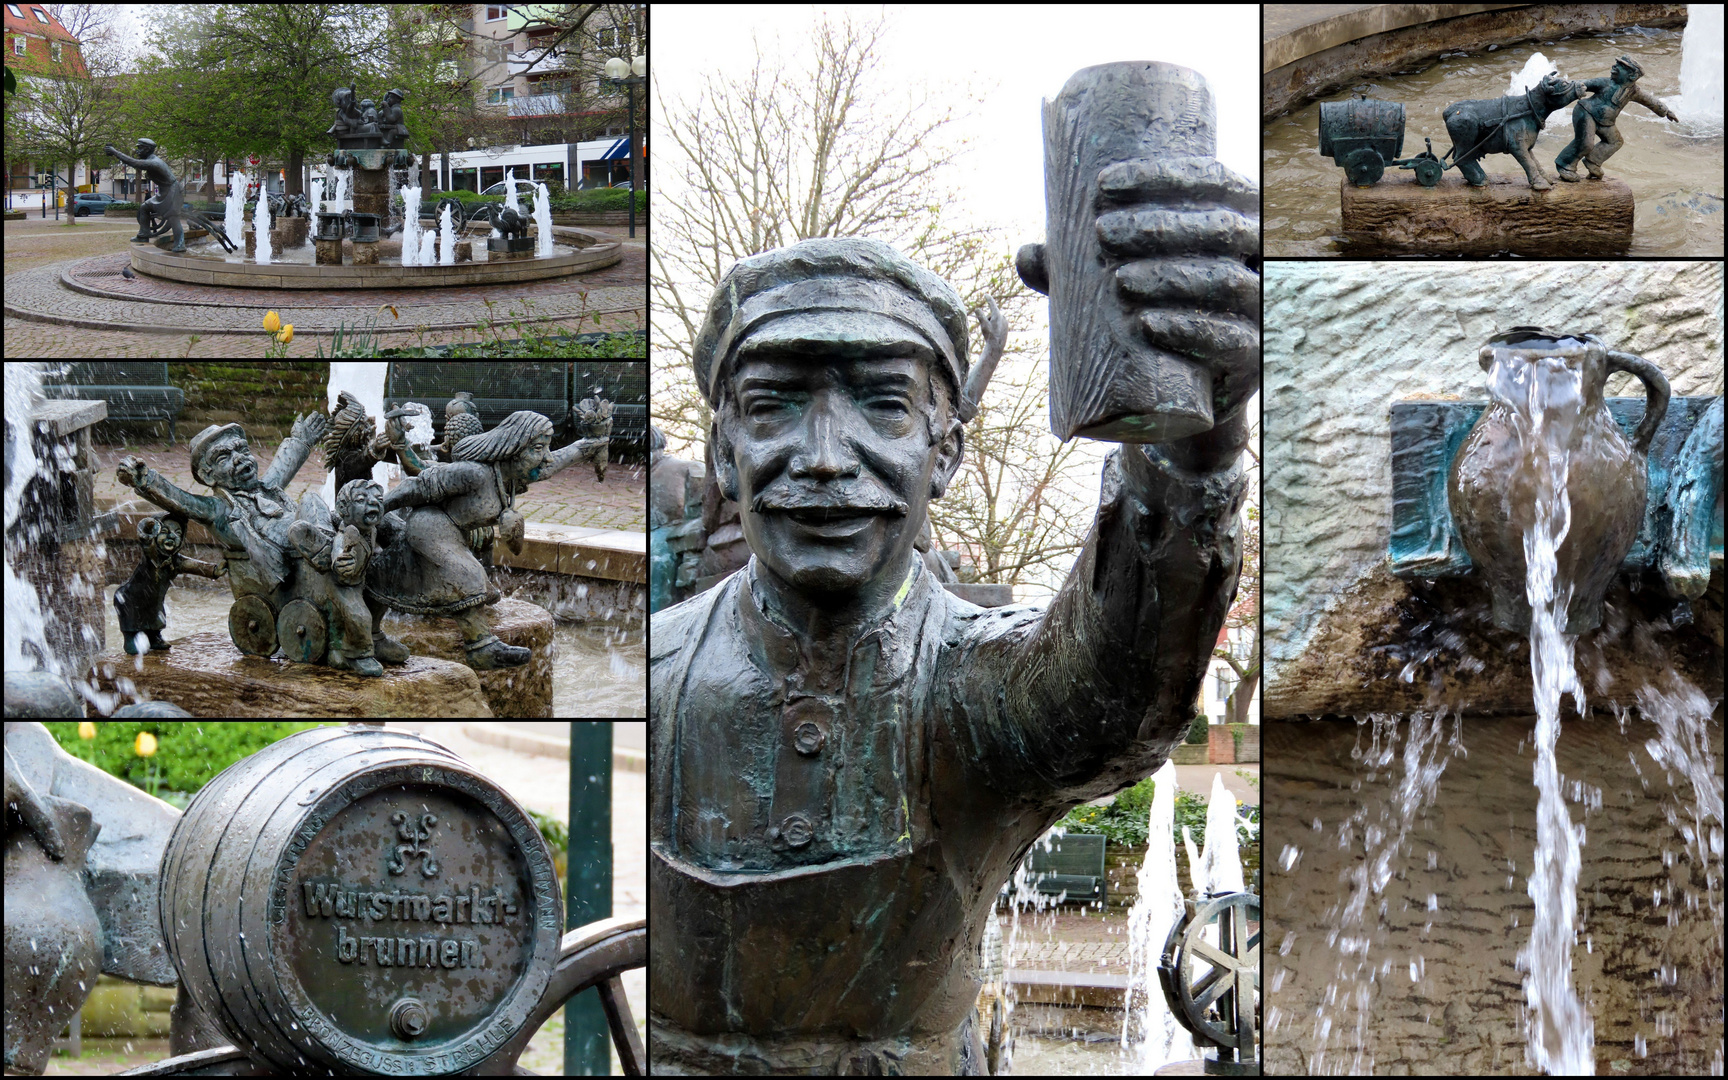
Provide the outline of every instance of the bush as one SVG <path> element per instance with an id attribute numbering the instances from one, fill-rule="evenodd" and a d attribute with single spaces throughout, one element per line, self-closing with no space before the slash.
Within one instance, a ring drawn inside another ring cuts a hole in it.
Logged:
<path id="1" fill-rule="evenodd" d="M 1113 844 L 1138 848 L 1147 845 L 1150 809 L 1155 785 L 1153 778 L 1148 777 L 1119 793 L 1108 806 L 1078 806 L 1056 824 L 1071 833 L 1102 834 Z M 1186 824 L 1197 843 L 1205 832 L 1207 801 L 1199 792 L 1178 791 L 1175 802 L 1173 840 L 1179 847 L 1182 842 L 1182 828 Z M 1238 807 L 1238 829 L 1239 843 L 1246 845 L 1258 837 L 1259 806 Z M 1251 824 L 1251 828 L 1242 826 L 1243 817 Z"/>
<path id="2" fill-rule="evenodd" d="M 1185 742 L 1191 744 L 1207 744 L 1209 737 L 1208 733 L 1209 719 L 1205 714 L 1199 714 L 1192 721 Z"/>
<path id="3" fill-rule="evenodd" d="M 165 788 L 193 794 L 230 765 L 297 731 L 331 724 L 315 722 L 187 722 L 183 721 L 95 722 L 96 738 L 87 740 L 78 736 L 78 721 L 47 722 L 45 726 L 70 754 L 130 783 L 142 787 L 153 764 L 158 781 Z M 154 757 L 139 758 L 133 749 L 139 732 L 149 731 L 159 743 Z"/>

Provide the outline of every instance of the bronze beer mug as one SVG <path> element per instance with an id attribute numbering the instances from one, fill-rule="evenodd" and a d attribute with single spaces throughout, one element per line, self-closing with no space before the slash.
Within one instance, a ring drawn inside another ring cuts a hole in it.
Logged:
<path id="1" fill-rule="evenodd" d="M 1048 237 L 1041 251 L 1023 248 L 1018 263 L 1026 283 L 1050 296 L 1050 418 L 1053 433 L 1065 440 L 1076 435 L 1122 442 L 1166 442 L 1208 431 L 1214 424 L 1212 376 L 1199 363 L 1150 343 L 1141 324 L 1143 309 L 1123 300 L 1148 264 L 1143 257 L 1184 253 L 1188 226 L 1161 208 L 1188 212 L 1196 208 L 1195 188 L 1183 181 L 1216 182 L 1218 165 L 1200 162 L 1215 153 L 1215 107 L 1208 87 L 1198 72 L 1173 64 L 1143 61 L 1100 65 L 1077 72 L 1043 111 Z M 1154 276 L 1185 275 L 1200 299 L 1217 281 L 1204 259 L 1171 259 Z M 1165 162 L 1193 173 L 1162 185 L 1145 183 L 1146 165 Z M 1256 234 L 1234 238 L 1258 247 Z M 1140 202 L 1126 202 L 1129 187 Z M 1196 323 L 1198 338 L 1211 333 Z"/>

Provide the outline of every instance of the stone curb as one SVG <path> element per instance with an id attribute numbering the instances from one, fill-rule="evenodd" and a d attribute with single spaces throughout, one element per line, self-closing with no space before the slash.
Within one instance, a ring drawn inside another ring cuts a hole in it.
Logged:
<path id="1" fill-rule="evenodd" d="M 4 313 L 28 321 L 97 330 L 173 334 L 226 335 L 248 335 L 262 332 L 250 325 L 243 327 L 227 327 L 210 323 L 173 325 L 124 321 L 118 318 L 94 319 L 26 309 L 11 298 L 41 287 L 58 288 L 64 285 L 61 275 L 67 263 L 56 263 L 19 272 L 8 277 Z M 607 290 L 634 291 L 631 286 L 601 286 L 584 295 L 591 298 L 586 310 L 591 313 L 612 314 L 643 310 L 646 306 L 645 290 L 641 297 L 608 301 L 604 295 Z M 380 334 L 416 333 L 423 325 L 426 330 L 458 330 L 473 327 L 474 318 L 458 321 L 431 322 L 375 331 Z M 339 327 L 322 327 L 306 322 L 296 322 L 296 334 L 333 335 Z M 577 313 L 543 309 L 540 318 L 554 320 Z M 114 305 L 153 307 L 156 301 L 114 300 Z M 223 312 L 247 310 L 240 305 L 183 305 L 215 308 Z M 285 306 L 280 300 L 272 300 L 279 308 Z M 84 295 L 86 290 L 67 289 Z M 89 258 L 107 258 L 109 254 Z"/>
<path id="2" fill-rule="evenodd" d="M 530 755 L 569 760 L 570 740 L 507 728 L 476 724 L 464 724 L 463 733 L 474 741 Z M 614 746 L 613 751 L 613 765 L 615 769 L 634 772 L 646 772 L 646 755 L 644 751 Z"/>

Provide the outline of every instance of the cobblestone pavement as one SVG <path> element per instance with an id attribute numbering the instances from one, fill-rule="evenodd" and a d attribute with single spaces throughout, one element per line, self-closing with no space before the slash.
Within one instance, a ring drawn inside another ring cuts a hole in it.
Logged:
<path id="1" fill-rule="evenodd" d="M 639 464 L 612 464 L 603 483 L 596 481 L 591 465 L 577 463 L 546 480 L 533 484 L 527 494 L 518 498 L 517 508 L 529 522 L 636 531 L 646 527 L 646 468 Z M 139 498 L 115 479 L 115 468 L 121 458 L 134 453 L 178 487 L 200 494 L 207 490 L 191 477 L 186 441 L 176 444 L 159 441 L 126 445 L 98 444 L 92 448 L 97 461 L 94 494 L 100 506 Z M 326 475 L 320 454 L 315 452 L 286 487 L 289 495 L 297 500 L 305 491 L 321 489 Z M 257 440 L 251 445 L 262 472 L 267 470 L 280 440 Z M 197 433 L 181 425 L 187 440 Z"/>
<path id="2" fill-rule="evenodd" d="M 1046 913 L 1026 912 L 1021 914 L 1018 936 L 1012 951 L 1003 958 L 1009 968 L 1048 970 L 1126 972 L 1129 944 L 1127 913 L 1116 908 L 1101 917 L 1096 911 L 1079 912 L 1065 909 Z M 1013 920 L 1005 912 L 1001 923 L 1005 946 Z"/>
<path id="3" fill-rule="evenodd" d="M 227 289 L 120 276 L 133 227 L 116 227 L 112 219 L 86 219 L 76 227 L 31 219 L 5 223 L 5 344 L 8 357 L 163 356 L 212 357 L 264 356 L 273 342 L 261 325 L 264 312 L 274 310 L 297 331 L 287 357 L 312 356 L 335 328 L 379 319 L 379 339 L 385 347 L 479 341 L 483 335 L 472 328 L 482 319 L 506 324 L 517 317 L 550 331 L 638 330 L 645 325 L 645 240 L 615 236 L 624 243 L 624 258 L 613 267 L 553 282 L 433 289 L 304 291 Z M 515 329 L 504 325 L 499 336 L 520 336 Z"/>

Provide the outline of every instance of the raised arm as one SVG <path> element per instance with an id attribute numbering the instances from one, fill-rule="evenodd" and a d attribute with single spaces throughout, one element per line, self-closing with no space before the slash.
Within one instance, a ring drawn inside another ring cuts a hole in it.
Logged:
<path id="1" fill-rule="evenodd" d="M 398 508 L 441 504 L 479 489 L 481 485 L 490 482 L 490 467 L 474 462 L 458 462 L 433 465 L 417 475 L 405 479 L 386 494 L 383 501 L 383 510 L 387 513 Z"/>
<path id="2" fill-rule="evenodd" d="M 1645 107 L 1658 116 L 1678 122 L 1680 118 L 1657 97 L 1645 91 L 1643 87 L 1635 85 L 1631 100 Z"/>
<path id="3" fill-rule="evenodd" d="M 578 461 L 594 462 L 597 478 L 603 482 L 605 467 L 607 463 L 609 438 L 605 437 L 596 437 L 577 440 L 562 448 L 552 451 L 546 463 L 538 471 L 537 479 L 545 479 Z"/>
<path id="4" fill-rule="evenodd" d="M 1066 801 L 1095 797 L 1157 767 L 1187 731 L 1213 646 L 1235 593 L 1241 560 L 1239 514 L 1246 482 L 1238 464 L 1205 473 L 1184 469 L 1158 448 L 1126 445 L 1105 465 L 1101 503 L 1091 533 L 1061 590 L 1041 619 L 1027 610 L 980 613 L 964 647 L 951 654 L 952 685 L 958 686 L 953 728 L 970 742 L 973 755 L 998 782 Z"/>
<path id="5" fill-rule="evenodd" d="M 135 158 L 108 144 L 105 149 L 112 156 L 131 167 L 141 169 L 145 169 L 145 159 Z"/>
<path id="6" fill-rule="evenodd" d="M 116 472 L 117 479 L 150 501 L 167 510 L 180 513 L 209 527 L 213 527 L 222 505 L 217 498 L 185 492 L 153 470 L 139 457 L 129 455 L 119 463 Z"/>
<path id="7" fill-rule="evenodd" d="M 297 417 L 289 437 L 283 441 L 262 479 L 265 486 L 285 488 L 308 458 L 313 448 L 323 436 L 329 423 L 322 414 L 313 413 Z"/>
<path id="8" fill-rule="evenodd" d="M 973 755 L 999 783 L 1045 794 L 1054 804 L 1094 797 L 1155 769 L 1186 732 L 1217 635 L 1235 594 L 1241 559 L 1238 515 L 1246 486 L 1239 459 L 1247 440 L 1246 403 L 1259 386 L 1258 189 L 1210 158 L 1173 157 L 1111 163 L 1098 173 L 1097 234 L 1106 265 L 1114 266 L 1113 314 L 1168 360 L 1204 371 L 1215 418 L 1210 430 L 1161 444 L 1125 443 L 1106 464 L 1096 520 L 1073 570 L 1042 619 L 1028 613 L 981 616 L 963 647 L 976 661 L 959 660 L 952 678 L 962 688 L 952 729 L 971 739 Z M 1057 251 L 1023 250 L 1019 267 L 1028 284 L 1042 292 Z"/>

